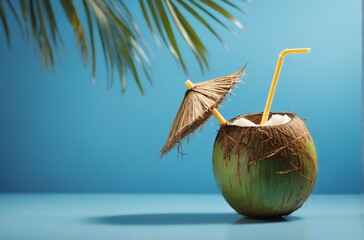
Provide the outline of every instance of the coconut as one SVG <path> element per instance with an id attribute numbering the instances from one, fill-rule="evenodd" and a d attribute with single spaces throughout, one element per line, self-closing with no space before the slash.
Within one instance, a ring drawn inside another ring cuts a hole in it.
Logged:
<path id="1" fill-rule="evenodd" d="M 239 213 L 251 217 L 271 217 L 288 215 L 302 206 L 313 190 L 318 171 L 316 151 L 313 140 L 304 122 L 293 113 L 278 113 L 282 115 L 286 115 L 291 119 L 282 124 L 262 126 L 255 126 L 251 124 L 247 126 L 239 126 L 232 123 L 238 120 L 244 118 L 258 125 L 263 115 L 259 113 L 233 118 L 220 128 L 215 141 L 213 153 L 213 169 L 216 182 L 222 194 L 229 205 Z"/>

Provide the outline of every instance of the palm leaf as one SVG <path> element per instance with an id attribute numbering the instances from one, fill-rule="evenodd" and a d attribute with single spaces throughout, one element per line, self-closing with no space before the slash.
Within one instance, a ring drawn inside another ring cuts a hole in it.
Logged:
<path id="1" fill-rule="evenodd" d="M 9 29 L 7 21 L 7 19 L 3 3 L 2 4 L 2 0 L 0 0 L 0 16 L 3 27 L 5 34 L 8 46 L 10 46 L 10 36 Z"/>
<path id="2" fill-rule="evenodd" d="M 208 66 L 207 63 L 206 54 L 206 50 L 204 46 L 198 37 L 196 38 L 194 31 L 192 30 L 190 25 L 185 19 L 173 3 L 168 0 L 166 2 L 172 17 L 179 31 L 188 44 L 192 50 L 195 57 L 200 65 L 200 68 L 203 69 L 204 65 L 203 65 L 201 60 L 203 60 L 204 64 Z"/>
<path id="3" fill-rule="evenodd" d="M 66 15 L 75 33 L 77 41 L 81 50 L 83 56 L 86 61 L 88 51 L 84 33 L 83 28 L 80 22 L 77 11 L 73 3 L 73 1 L 67 0 L 60 0 L 61 4 Z"/>
<path id="4" fill-rule="evenodd" d="M 12 13 L 15 18 L 17 23 L 22 35 L 23 38 L 24 36 L 24 31 L 22 26 L 21 21 L 18 14 L 15 9 L 13 4 L 12 4 L 11 0 L 7 0 L 7 3 Z M 1 6 L 3 4 L 1 3 L 0 3 Z"/>
<path id="5" fill-rule="evenodd" d="M 111 68 L 111 74 L 115 68 L 118 71 L 123 91 L 125 90 L 126 83 L 125 80 L 125 75 L 129 69 L 136 82 L 142 94 L 144 93 L 138 68 L 139 64 L 144 71 L 150 63 L 140 40 L 140 34 L 131 16 L 130 12 L 126 12 L 122 5 L 111 1 L 106 1 L 102 2 L 98 1 L 90 1 L 91 10 L 94 14 L 103 44 L 105 57 Z"/>
<path id="6" fill-rule="evenodd" d="M 199 37 L 191 25 L 173 3 L 170 3 L 171 9 L 170 8 L 171 13 L 174 17 L 176 24 L 179 22 L 178 27 L 180 29 L 182 34 L 182 29 L 185 34 L 183 34 L 185 39 L 189 44 L 192 50 L 197 54 L 194 55 L 203 60 L 204 65 L 208 68 L 207 55 L 206 57 L 207 51 L 207 50 Z M 169 3 L 169 1 L 166 2 Z"/>
<path id="7" fill-rule="evenodd" d="M 146 0 L 149 8 L 149 12 L 151 13 L 153 19 L 159 33 L 159 34 L 162 38 L 163 42 L 167 45 L 169 45 L 165 37 L 165 34 L 163 30 L 162 31 L 160 16 L 158 18 L 158 10 L 156 6 L 155 5 L 155 1 L 150 0 Z M 144 1 L 140 1 L 141 3 Z M 142 5 L 143 7 L 143 4 Z"/>
<path id="8" fill-rule="evenodd" d="M 232 7 L 241 12 L 246 14 L 246 11 L 239 6 L 233 3 L 228 0 L 223 0 L 224 3 Z M 250 2 L 248 1 L 244 0 L 247 2 Z"/>
<path id="9" fill-rule="evenodd" d="M 125 75 L 130 73 L 142 94 L 144 93 L 142 72 L 150 83 L 151 64 L 149 58 L 153 53 L 143 37 L 138 25 L 127 6 L 125 0 L 82 0 L 82 6 L 79 10 L 73 0 L 62 0 L 58 2 L 49 0 L 20 0 L 18 5 L 13 5 L 12 0 L 0 1 L 0 19 L 8 43 L 10 46 L 10 30 L 8 24 L 6 6 L 10 9 L 10 13 L 14 16 L 22 33 L 24 28 L 27 39 L 35 43 L 39 51 L 41 65 L 46 68 L 55 68 L 55 56 L 58 55 L 57 47 L 62 40 L 58 27 L 58 20 L 53 10 L 55 4 L 59 4 L 73 30 L 85 63 L 91 51 L 92 79 L 95 79 L 97 57 L 96 52 L 95 38 L 99 36 L 107 71 L 106 83 L 110 88 L 113 84 L 114 72 L 119 75 L 122 91 L 125 91 L 127 83 Z M 242 25 L 227 8 L 240 12 L 244 12 L 240 3 L 226 0 L 218 2 L 211 0 L 138 0 L 146 24 L 154 39 L 158 45 L 167 47 L 187 75 L 188 69 L 185 63 L 187 52 L 182 53 L 178 33 L 187 44 L 203 72 L 208 66 L 208 51 L 201 37 L 189 20 L 191 16 L 195 19 L 223 44 L 223 41 L 219 33 L 212 27 L 211 22 L 215 22 L 230 31 L 226 19 L 242 29 Z M 87 33 L 85 32 L 80 19 L 80 9 L 84 10 Z"/>
<path id="10" fill-rule="evenodd" d="M 57 46 L 58 41 L 62 42 L 58 28 L 56 20 L 50 0 L 43 0 L 45 10 L 46 10 L 49 27 L 48 29 L 51 31 L 52 39 L 55 46 Z"/>
<path id="11" fill-rule="evenodd" d="M 161 45 L 160 41 L 152 25 L 151 21 L 147 12 L 147 9 L 144 3 L 144 0 L 139 0 L 139 3 L 141 7 L 142 13 L 149 29 L 152 34 L 153 37 L 158 46 L 162 46 Z"/>
<path id="12" fill-rule="evenodd" d="M 90 12 L 89 7 L 86 1 L 87 0 L 83 0 L 82 2 L 85 10 L 87 22 L 89 34 L 89 37 L 91 45 L 91 53 L 92 71 L 92 81 L 95 81 L 96 63 L 95 42 L 94 44 L 94 40 L 93 25 L 92 18 Z"/>
<path id="13" fill-rule="evenodd" d="M 159 15 L 165 31 L 172 46 L 170 49 L 171 52 L 175 57 L 181 64 L 182 68 L 187 72 L 187 69 L 178 46 L 177 41 L 170 22 L 167 13 L 163 4 L 162 1 L 156 1 L 157 9 Z"/>
<path id="14" fill-rule="evenodd" d="M 223 41 L 222 39 L 217 33 L 209 24 L 197 11 L 188 5 L 185 1 L 181 0 L 177 0 L 179 4 L 181 4 L 183 7 L 185 9 L 195 18 L 200 22 L 222 43 L 223 43 Z"/>
<path id="15" fill-rule="evenodd" d="M 30 12 L 32 31 L 36 37 L 37 45 L 40 50 L 40 58 L 41 66 L 48 69 L 50 65 L 53 68 L 55 64 L 54 60 L 53 47 L 49 39 L 46 23 L 48 21 L 43 18 L 45 18 L 40 0 L 34 1 L 29 1 L 30 7 Z"/>
<path id="16" fill-rule="evenodd" d="M 215 10 L 215 11 L 223 16 L 235 24 L 237 27 L 242 28 L 243 28 L 243 25 L 235 18 L 224 8 L 216 3 L 215 1 L 207 0 L 201 0 L 202 3 L 206 5 L 206 6 Z"/>
<path id="17" fill-rule="evenodd" d="M 211 18 L 220 25 L 226 29 L 230 31 L 232 30 L 224 23 L 212 13 L 207 9 L 203 6 L 198 3 L 199 2 L 194 1 L 190 1 L 193 5 L 201 11 L 208 15 Z"/>
<path id="18" fill-rule="evenodd" d="M 213 29 L 206 19 L 199 14 L 198 11 L 202 11 L 213 20 L 225 28 L 230 30 L 228 26 L 218 17 L 213 12 L 230 21 L 240 28 L 244 26 L 231 14 L 222 6 L 211 0 L 204 0 L 200 1 L 190 0 L 177 0 L 179 6 L 170 0 L 157 1 L 147 0 L 148 6 L 152 16 L 152 18 L 149 17 L 147 13 L 146 5 L 143 0 L 139 0 L 142 6 L 142 10 L 148 26 L 154 35 L 157 35 L 152 26 L 152 21 L 157 28 L 159 36 L 162 38 L 163 42 L 169 49 L 171 53 L 180 64 L 186 73 L 188 74 L 188 70 L 184 63 L 184 59 L 179 50 L 179 45 L 174 34 L 172 25 L 175 25 L 182 37 L 190 48 L 200 66 L 201 70 L 208 67 L 207 55 L 208 53 L 206 48 L 199 36 L 187 19 L 190 16 L 184 16 L 179 8 L 180 7 L 186 10 L 214 35 L 219 41 L 223 43 L 221 37 Z M 238 5 L 226 0 L 221 3 L 236 9 L 243 11 Z M 168 20 L 169 16 L 173 20 L 173 24 Z M 167 5 L 167 11 L 165 10 L 163 2 Z M 167 34 L 169 42 L 168 43 L 165 37 Z M 169 46 L 170 43 L 173 46 Z M 157 4 L 158 8 L 155 7 Z"/>

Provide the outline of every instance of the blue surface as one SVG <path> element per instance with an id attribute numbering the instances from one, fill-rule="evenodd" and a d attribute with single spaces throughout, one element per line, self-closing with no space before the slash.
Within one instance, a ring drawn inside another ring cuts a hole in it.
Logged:
<path id="1" fill-rule="evenodd" d="M 259 239 L 283 240 L 287 239 L 306 240 L 319 240 L 323 239 L 338 240 L 346 239 L 355 240 L 364 240 L 364 195 L 313 195 L 303 207 L 289 216 L 280 219 L 262 220 L 249 219 L 234 212 L 219 195 L 161 195 L 91 194 L 0 194 L 0 239 L 13 240 L 83 239 L 94 240 L 105 239 L 131 240 L 138 239 L 160 240 L 169 239 L 209 239 L 214 240 Z"/>
<path id="2" fill-rule="evenodd" d="M 186 77 L 165 49 L 159 49 L 152 43 L 156 59 L 153 63 L 154 71 L 154 86 L 149 85 L 143 78 L 147 96 L 140 96 L 135 83 L 130 79 L 126 95 L 121 95 L 117 79 L 111 91 L 106 89 L 105 68 L 99 43 L 96 84 L 91 84 L 91 67 L 84 67 L 76 45 L 73 41 L 74 35 L 61 12 L 56 10 L 62 21 L 59 26 L 63 37 L 64 44 L 55 73 L 40 70 L 36 52 L 33 47 L 22 42 L 15 20 L 11 22 L 13 44 L 9 51 L 6 46 L 4 36 L 0 29 L 0 67 L 1 71 L 0 92 L 0 192 L 131 192 L 218 193 L 213 177 L 211 163 L 211 152 L 218 125 L 214 119 L 191 138 L 190 143 L 182 145 L 188 155 L 182 160 L 176 160 L 176 150 L 159 162 L 159 151 L 162 147 L 185 90 L 184 82 Z M 192 55 L 183 47 L 191 71 L 189 76 L 192 81 L 199 81 L 224 75 L 235 71 L 249 61 L 245 84 L 234 90 L 236 96 L 228 97 L 232 102 L 224 102 L 221 112 L 227 119 L 237 115 L 262 111 L 278 54 L 282 49 L 294 47 L 311 47 L 313 53 L 286 57 L 272 108 L 273 111 L 292 111 L 305 119 L 315 141 L 319 159 L 319 174 L 315 191 L 319 193 L 360 193 L 363 188 L 363 165 L 361 159 L 361 116 L 360 112 L 361 36 L 361 0 L 282 1 L 258 1 L 248 4 L 240 2 L 247 11 L 247 15 L 234 13 L 245 26 L 245 30 L 234 36 L 221 28 L 217 28 L 230 48 L 229 53 L 209 34 L 196 25 L 210 51 L 210 70 L 203 76 Z M 142 20 L 137 4 L 126 1 L 130 5 L 137 20 Z M 139 24 L 148 41 L 153 40 L 147 33 L 145 24 Z"/>

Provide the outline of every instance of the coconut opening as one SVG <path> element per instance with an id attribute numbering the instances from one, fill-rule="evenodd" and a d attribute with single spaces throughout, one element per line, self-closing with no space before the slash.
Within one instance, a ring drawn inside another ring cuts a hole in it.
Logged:
<path id="1" fill-rule="evenodd" d="M 237 119 L 232 122 L 232 125 L 240 126 L 245 127 L 252 127 L 267 126 L 271 126 L 284 124 L 289 122 L 290 120 L 291 122 L 291 117 L 290 117 L 286 114 L 283 115 L 279 114 L 273 114 L 267 122 L 262 125 L 258 124 L 257 124 L 243 117 Z"/>

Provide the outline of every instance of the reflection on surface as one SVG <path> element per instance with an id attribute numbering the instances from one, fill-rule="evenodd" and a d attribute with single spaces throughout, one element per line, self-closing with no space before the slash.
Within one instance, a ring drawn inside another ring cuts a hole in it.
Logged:
<path id="1" fill-rule="evenodd" d="M 191 224 L 255 224 L 283 222 L 292 221 L 300 219 L 298 217 L 290 216 L 274 218 L 264 219 L 253 219 L 242 216 L 236 213 L 153 213 L 151 214 L 139 214 L 117 215 L 108 216 L 92 217 L 85 219 L 86 222 L 91 223 L 100 224 L 123 225 L 168 225 Z"/>

